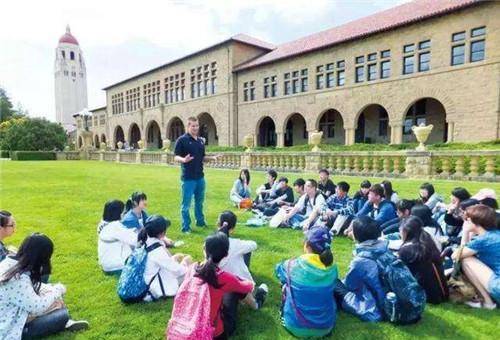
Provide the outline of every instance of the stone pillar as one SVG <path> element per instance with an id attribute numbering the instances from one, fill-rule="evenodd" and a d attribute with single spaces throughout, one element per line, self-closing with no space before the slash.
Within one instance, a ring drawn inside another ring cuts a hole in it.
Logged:
<path id="1" fill-rule="evenodd" d="M 455 123 L 453 122 L 448 122 L 447 137 L 446 143 L 450 143 L 454 141 L 454 135 Z"/>
<path id="2" fill-rule="evenodd" d="M 403 142 L 403 126 L 402 122 L 393 122 L 395 123 L 391 124 L 391 139 L 390 143 L 393 144 L 402 144 Z"/>
<path id="3" fill-rule="evenodd" d="M 411 178 L 424 178 L 428 179 L 432 174 L 432 158 L 430 152 L 426 152 L 408 151 L 406 154 L 405 171 L 405 175 Z"/>
<path id="4" fill-rule="evenodd" d="M 104 152 L 106 151 L 102 150 L 101 150 L 99 154 L 99 161 L 104 161 Z"/>
<path id="5" fill-rule="evenodd" d="M 355 129 L 353 128 L 345 128 L 345 145 L 353 145 L 355 142 Z"/>
<path id="6" fill-rule="evenodd" d="M 308 171 L 312 171 L 316 172 L 320 170 L 321 158 L 321 157 L 319 153 L 307 153 L 305 156 L 305 170 Z"/>
<path id="7" fill-rule="evenodd" d="M 277 145 L 275 145 L 279 148 L 285 147 L 284 146 L 284 133 L 282 132 L 276 132 L 277 140 Z"/>
<path id="8" fill-rule="evenodd" d="M 136 163 L 141 163 L 142 159 L 142 150 L 139 150 L 136 154 Z"/>
<path id="9" fill-rule="evenodd" d="M 241 153 L 240 156 L 240 160 L 241 168 L 245 168 L 250 169 L 252 165 L 251 162 L 251 157 L 252 157 L 251 153 Z"/>

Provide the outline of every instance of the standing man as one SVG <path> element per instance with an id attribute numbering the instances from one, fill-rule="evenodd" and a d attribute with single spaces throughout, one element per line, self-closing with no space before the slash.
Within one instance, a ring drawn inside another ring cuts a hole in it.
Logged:
<path id="1" fill-rule="evenodd" d="M 178 138 L 175 145 L 175 160 L 181 164 L 182 173 L 181 178 L 182 198 L 181 207 L 182 233 L 191 233 L 191 220 L 189 211 L 193 194 L 195 202 L 195 217 L 197 227 L 206 227 L 205 218 L 203 212 L 203 205 L 205 193 L 205 182 L 203 170 L 203 162 L 216 160 L 218 156 L 209 157 L 205 155 L 205 144 L 203 139 L 199 135 L 199 123 L 197 117 L 189 117 L 187 123 L 187 132 Z"/>

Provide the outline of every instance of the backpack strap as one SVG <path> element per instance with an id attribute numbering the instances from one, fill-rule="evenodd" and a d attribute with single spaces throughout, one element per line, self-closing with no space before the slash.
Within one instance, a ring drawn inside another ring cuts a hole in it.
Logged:
<path id="1" fill-rule="evenodd" d="M 293 260 L 289 260 L 287 266 L 286 272 L 287 282 L 288 289 L 290 293 L 290 296 L 291 304 L 298 318 L 309 327 L 312 327 L 311 323 L 304 317 L 302 313 L 297 307 L 295 301 L 291 284 L 291 272 L 290 268 L 292 261 Z"/>
<path id="2" fill-rule="evenodd" d="M 146 252 L 149 253 L 154 250 L 158 248 L 159 247 L 161 247 L 161 243 L 159 242 L 157 242 L 145 248 Z"/>
<path id="3" fill-rule="evenodd" d="M 147 293 L 145 293 L 150 295 L 153 301 L 157 300 L 150 291 L 150 287 L 153 282 L 157 277 L 158 279 L 162 293 L 162 296 L 165 297 L 165 292 L 163 283 L 160 274 L 160 272 L 161 268 L 151 279 L 147 286 Z M 162 246 L 160 242 L 157 242 L 147 247 L 145 247 L 146 252 L 149 253 L 154 250 Z"/>

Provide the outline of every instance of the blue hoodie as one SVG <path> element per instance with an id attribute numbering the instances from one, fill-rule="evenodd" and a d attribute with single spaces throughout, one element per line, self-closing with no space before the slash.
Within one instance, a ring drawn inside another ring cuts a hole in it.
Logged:
<path id="1" fill-rule="evenodd" d="M 381 254 L 388 251 L 388 242 L 384 240 L 368 240 L 357 245 L 354 253 L 355 257 L 350 264 L 349 270 L 344 280 L 344 284 L 349 291 L 344 297 L 342 303 L 342 307 L 345 311 L 358 316 L 361 320 L 374 322 L 383 320 L 383 306 L 386 292 L 381 281 L 378 267 L 376 262 L 363 256 L 372 256 L 377 257 Z"/>
<path id="2" fill-rule="evenodd" d="M 368 216 L 375 220 L 379 226 L 379 227 L 386 222 L 391 220 L 397 218 L 396 208 L 393 202 L 389 200 L 384 199 L 379 204 L 378 208 L 374 208 L 373 204 L 369 201 L 366 202 L 363 207 L 356 215 L 355 217 Z"/>
<path id="3" fill-rule="evenodd" d="M 122 220 L 122 224 L 127 228 L 132 229 L 139 229 L 143 227 L 145 223 L 148 216 L 145 210 L 142 211 L 142 226 L 141 224 L 138 217 L 136 215 L 133 211 L 133 209 L 132 209 L 125 213 L 125 214 Z"/>

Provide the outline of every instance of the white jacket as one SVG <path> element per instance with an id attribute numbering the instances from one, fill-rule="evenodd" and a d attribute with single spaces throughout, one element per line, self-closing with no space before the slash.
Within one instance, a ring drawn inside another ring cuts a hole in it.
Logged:
<path id="1" fill-rule="evenodd" d="M 123 269 L 125 261 L 130 255 L 137 242 L 137 235 L 134 229 L 125 228 L 120 221 L 107 222 L 101 221 L 97 227 L 98 237 L 98 255 L 99 263 L 105 272 L 110 272 Z"/>
<path id="2" fill-rule="evenodd" d="M 221 261 L 218 267 L 242 279 L 248 280 L 254 282 L 254 281 L 248 267 L 247 266 L 244 261 L 244 255 L 253 251 L 257 249 L 257 245 L 255 241 L 250 241 L 233 238 L 229 238 L 230 247 L 229 247 L 228 256 Z"/>

